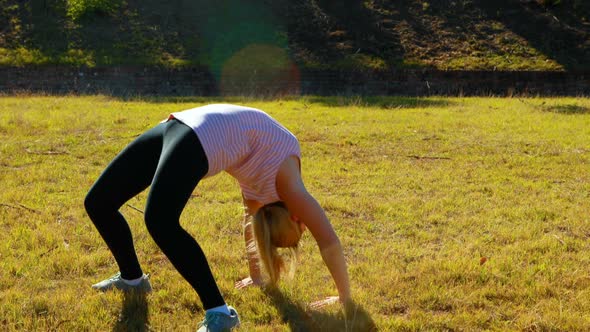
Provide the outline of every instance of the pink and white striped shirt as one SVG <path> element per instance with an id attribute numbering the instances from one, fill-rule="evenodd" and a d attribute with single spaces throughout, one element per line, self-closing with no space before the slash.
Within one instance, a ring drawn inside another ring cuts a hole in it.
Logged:
<path id="1" fill-rule="evenodd" d="M 212 176 L 224 170 L 237 179 L 245 198 L 267 204 L 280 200 L 276 188 L 276 177 L 281 163 L 289 156 L 301 157 L 299 142 L 294 135 L 283 126 L 264 112 L 258 109 L 235 105 L 225 104 L 213 104 L 170 114 L 175 118 L 193 129 L 201 142 L 209 163 L 209 169 L 206 177 Z"/>

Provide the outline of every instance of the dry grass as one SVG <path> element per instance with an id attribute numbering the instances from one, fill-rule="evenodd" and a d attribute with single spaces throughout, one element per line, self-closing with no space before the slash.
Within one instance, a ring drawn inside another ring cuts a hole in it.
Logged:
<path id="1" fill-rule="evenodd" d="M 305 304 L 336 292 L 310 235 L 304 236 L 301 267 L 292 282 L 284 282 L 278 291 L 234 290 L 233 283 L 247 273 L 240 223 L 241 207 L 238 185 L 226 174 L 202 182 L 183 215 L 182 223 L 204 248 L 227 302 L 240 310 L 244 331 L 365 330 L 372 320 L 380 330 L 479 330 L 578 331 L 590 329 L 590 259 L 588 255 L 590 230 L 590 99 L 411 98 L 304 98 L 277 101 L 223 100 L 263 108 L 292 130 L 302 140 L 304 177 L 310 191 L 322 202 L 345 246 L 357 307 L 346 322 L 337 306 L 313 312 Z M 88 286 L 116 271 L 113 259 L 84 212 L 81 200 L 99 173 L 126 143 L 173 111 L 217 101 L 210 99 L 172 99 L 120 100 L 107 97 L 51 97 L 21 96 L 0 98 L 0 325 L 2 331 L 88 331 L 125 330 L 192 331 L 204 315 L 198 298 L 149 238 L 141 216 L 145 193 L 129 202 L 121 211 L 128 217 L 143 268 L 151 274 L 155 291 L 146 297 L 96 293 Z"/>

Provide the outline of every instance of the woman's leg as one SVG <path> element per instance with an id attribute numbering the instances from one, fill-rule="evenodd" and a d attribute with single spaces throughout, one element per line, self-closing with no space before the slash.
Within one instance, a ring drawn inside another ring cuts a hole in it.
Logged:
<path id="1" fill-rule="evenodd" d="M 139 278 L 143 274 L 135 252 L 132 236 L 128 225 L 124 217 L 118 210 L 127 201 L 148 187 L 151 183 L 158 164 L 162 147 L 165 124 L 160 124 L 141 135 L 126 147 L 106 168 L 91 188 L 85 199 L 85 208 L 90 218 L 111 251 L 120 269 L 121 277 L 128 280 Z"/>
<path id="2" fill-rule="evenodd" d="M 180 225 L 179 218 L 195 187 L 208 171 L 208 161 L 198 138 L 191 128 L 173 119 L 166 128 L 162 152 L 159 163 L 149 194 L 145 214 L 146 226 L 157 244 L 179 272 L 197 292 L 206 310 L 225 304 L 212 274 L 206 258 L 201 248 L 192 236 L 185 231 Z"/>

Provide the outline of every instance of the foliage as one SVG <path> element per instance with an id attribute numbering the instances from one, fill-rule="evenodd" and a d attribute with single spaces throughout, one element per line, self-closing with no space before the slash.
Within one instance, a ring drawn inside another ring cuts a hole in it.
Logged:
<path id="1" fill-rule="evenodd" d="M 91 67 L 95 66 L 95 58 L 93 53 L 91 52 L 79 49 L 72 49 L 68 50 L 63 54 L 56 56 L 49 56 L 38 49 L 30 49 L 23 47 L 18 47 L 20 48 L 12 49 L 0 48 L 0 65 L 21 67 L 28 66 L 36 66 L 54 64 L 61 64 L 75 66 L 84 66 Z"/>
<path id="2" fill-rule="evenodd" d="M 109 161 L 132 139 L 171 112 L 217 101 L 244 104 L 266 110 L 300 138 L 303 153 L 302 170 L 306 186 L 326 210 L 343 244 L 358 308 L 348 313 L 347 329 L 339 306 L 311 311 L 305 304 L 336 292 L 310 233 L 303 235 L 300 267 L 293 281 L 280 283 L 278 290 L 234 290 L 234 282 L 247 275 L 240 219 L 243 213 L 238 185 L 224 174 L 201 181 L 180 219 L 184 228 L 195 237 L 204 250 L 227 302 L 239 309 L 243 331 L 364 331 L 372 319 L 381 331 L 437 331 L 446 330 L 491 331 L 590 331 L 590 195 L 590 100 L 586 98 L 384 98 L 304 97 L 280 100 L 183 98 L 119 99 L 104 96 L 52 97 L 25 95 L 0 99 L 0 331 L 78 331 L 135 330 L 192 331 L 204 315 L 199 299 L 149 237 L 141 214 L 147 191 L 120 208 L 129 221 L 139 258 L 146 272 L 150 272 L 154 292 L 144 298 L 127 297 L 117 292 L 97 294 L 89 285 L 117 271 L 114 260 L 84 212 L 83 196 Z"/>
<path id="3" fill-rule="evenodd" d="M 370 1 L 348 0 L 344 2 L 303 0 L 297 1 L 248 2 L 232 0 L 204 4 L 200 1 L 180 0 L 171 2 L 153 1 L 142 2 L 117 0 L 36 0 L 30 1 L 0 0 L 0 48 L 5 49 L 0 65 L 11 66 L 51 64 L 80 66 L 145 65 L 172 67 L 208 66 L 215 77 L 222 75 L 225 63 L 249 46 L 262 44 L 283 49 L 298 67 L 379 69 L 393 67 L 412 68 L 515 70 L 577 70 L 590 68 L 590 29 L 588 25 L 590 2 L 581 0 L 542 1 L 546 6 L 533 1 L 488 2 L 484 1 L 425 1 L 417 0 L 398 2 L 375 0 Z M 84 54 L 82 61 L 70 56 L 77 52 Z"/>
<path id="4" fill-rule="evenodd" d="M 75 22 L 85 17 L 89 17 L 94 15 L 99 16 L 107 16 L 112 15 L 120 8 L 122 0 L 67 0 L 67 15 Z"/>
<path id="5" fill-rule="evenodd" d="M 335 66 L 337 68 L 350 69 L 354 69 L 365 68 L 375 70 L 387 70 L 387 63 L 383 59 L 376 57 L 363 54 L 354 54 L 347 56 L 343 59 L 336 61 Z"/>
<path id="6" fill-rule="evenodd" d="M 29 65 L 42 65 L 46 64 L 50 62 L 50 58 L 43 54 L 40 50 L 34 49 L 28 49 L 24 47 L 19 47 L 15 49 L 0 48 L 0 65 L 5 65 L 21 67 Z"/>

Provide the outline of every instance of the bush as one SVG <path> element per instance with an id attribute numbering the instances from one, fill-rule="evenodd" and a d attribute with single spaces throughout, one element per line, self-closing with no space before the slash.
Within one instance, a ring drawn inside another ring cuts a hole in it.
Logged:
<path id="1" fill-rule="evenodd" d="M 114 14 L 118 10 L 121 5 L 121 0 L 67 0 L 67 14 L 73 21 L 77 21 L 86 16 L 94 15 L 107 16 Z"/>
<path id="2" fill-rule="evenodd" d="M 0 48 L 0 66 L 14 66 L 21 67 L 31 65 L 42 65 L 46 64 L 50 62 L 50 58 L 37 49 L 30 49 L 23 47 L 17 47 L 19 48 L 13 49 Z"/>

